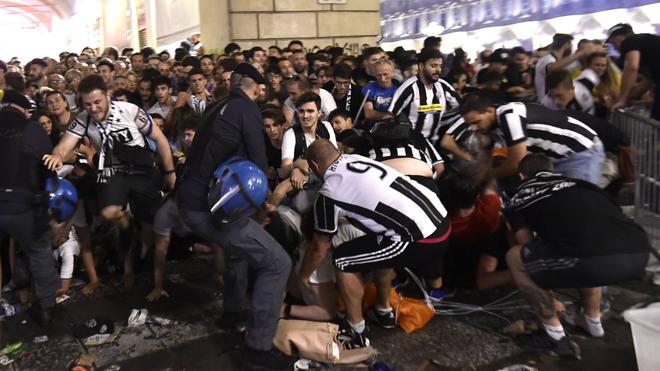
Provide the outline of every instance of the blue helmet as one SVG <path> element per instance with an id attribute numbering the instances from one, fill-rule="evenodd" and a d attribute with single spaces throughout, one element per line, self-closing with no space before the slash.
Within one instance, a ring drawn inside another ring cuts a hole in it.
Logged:
<path id="1" fill-rule="evenodd" d="M 49 208 L 54 218 L 58 222 L 62 222 L 72 217 L 76 210 L 79 199 L 77 191 L 74 185 L 66 179 L 53 177 L 46 180 L 46 191 L 49 195 Z"/>
<path id="2" fill-rule="evenodd" d="M 232 157 L 219 166 L 213 174 L 215 181 L 212 185 L 208 197 L 210 210 L 216 221 L 223 223 L 237 219 L 242 216 L 248 216 L 259 210 L 266 199 L 268 191 L 268 179 L 262 170 L 252 162 L 238 157 Z"/>

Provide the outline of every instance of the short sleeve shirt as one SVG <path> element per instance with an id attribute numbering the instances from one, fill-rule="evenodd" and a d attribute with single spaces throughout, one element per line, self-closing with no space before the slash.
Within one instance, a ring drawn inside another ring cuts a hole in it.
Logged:
<path id="1" fill-rule="evenodd" d="M 144 136 L 150 136 L 153 125 L 151 120 L 147 114 L 141 109 L 133 104 L 126 102 L 112 101 L 110 105 L 107 118 L 100 123 L 97 123 L 84 111 L 78 115 L 74 121 L 68 127 L 66 131 L 79 139 L 87 136 L 96 150 L 100 151 L 106 135 L 111 137 L 114 143 L 121 143 L 128 146 L 145 146 L 145 140 Z"/>

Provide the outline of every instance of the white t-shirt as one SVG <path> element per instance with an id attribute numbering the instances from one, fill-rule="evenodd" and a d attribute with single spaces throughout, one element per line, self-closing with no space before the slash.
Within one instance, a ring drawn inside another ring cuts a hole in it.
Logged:
<path id="1" fill-rule="evenodd" d="M 546 77 L 547 73 L 547 66 L 557 61 L 554 55 L 550 53 L 538 61 L 535 68 L 535 85 L 537 97 L 539 102 L 541 102 L 546 93 L 545 82 Z"/>
<path id="2" fill-rule="evenodd" d="M 174 97 L 171 97 L 171 104 L 168 106 L 163 106 L 158 102 L 155 103 L 152 107 L 147 110 L 147 113 L 152 114 L 156 113 L 160 115 L 163 119 L 167 118 L 167 117 L 169 113 L 173 107 L 175 102 L 176 101 Z"/>
<path id="3" fill-rule="evenodd" d="M 290 159 L 297 160 L 294 157 L 295 152 L 296 138 L 293 128 L 290 128 L 285 131 L 283 138 L 282 147 L 282 160 L 286 159 Z M 324 125 L 329 134 L 328 140 L 336 147 L 337 147 L 336 139 L 334 131 L 330 123 L 326 121 L 321 121 L 321 124 Z M 306 146 L 308 147 L 318 138 L 314 137 L 311 137 L 305 133 L 304 138 L 305 136 Z"/>
<path id="4" fill-rule="evenodd" d="M 330 113 L 337 108 L 334 98 L 331 93 L 326 90 L 321 88 L 319 91 L 319 95 L 321 99 L 320 119 L 327 119 Z M 285 106 L 295 112 L 294 119 L 296 122 L 300 122 L 297 117 L 298 111 L 296 107 L 291 98 L 287 98 L 285 102 Z"/>

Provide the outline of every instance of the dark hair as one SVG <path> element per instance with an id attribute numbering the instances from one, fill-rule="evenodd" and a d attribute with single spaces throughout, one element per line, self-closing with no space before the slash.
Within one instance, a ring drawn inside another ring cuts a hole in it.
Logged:
<path id="1" fill-rule="evenodd" d="M 281 109 L 273 108 L 268 108 L 262 111 L 262 119 L 269 119 L 273 120 L 275 124 L 279 125 L 283 125 L 286 121 L 286 119 L 283 114 Z"/>
<path id="2" fill-rule="evenodd" d="M 503 75 L 499 72 L 495 70 L 486 70 L 483 75 L 482 79 L 482 83 L 485 84 L 495 82 L 500 82 L 502 81 L 502 77 Z"/>
<path id="3" fill-rule="evenodd" d="M 172 84 L 171 79 L 168 78 L 164 76 L 161 75 L 156 77 L 152 80 L 154 88 L 161 85 L 165 85 L 169 88 L 173 87 L 172 86 Z"/>
<path id="4" fill-rule="evenodd" d="M 222 67 L 224 71 L 232 71 L 236 69 L 236 67 L 240 64 L 233 58 L 226 58 L 220 62 L 220 66 Z"/>
<path id="5" fill-rule="evenodd" d="M 510 52 L 511 55 L 520 54 L 524 54 L 529 55 L 530 53 L 522 47 L 521 46 L 517 46 L 517 47 L 512 48 Z"/>
<path id="6" fill-rule="evenodd" d="M 128 90 L 124 89 L 119 89 L 115 91 L 114 91 L 112 96 L 115 98 L 122 96 L 126 96 L 127 98 L 129 97 L 131 93 Z"/>
<path id="7" fill-rule="evenodd" d="M 455 161 L 442 175 L 438 182 L 439 191 L 438 194 L 442 203 L 448 210 L 450 216 L 454 215 L 461 209 L 471 208 L 475 203 L 478 197 L 487 187 L 491 180 L 489 176 L 489 168 L 486 164 L 478 162 L 462 161 Z"/>
<path id="8" fill-rule="evenodd" d="M 141 53 L 137 52 L 132 54 L 131 55 L 129 59 L 132 64 L 133 62 L 134 57 L 139 56 L 141 56 L 143 59 L 144 61 L 145 58 Z"/>
<path id="9" fill-rule="evenodd" d="M 282 49 L 276 45 L 272 45 L 268 47 L 269 51 L 271 49 L 275 49 L 279 52 L 281 53 L 282 51 Z"/>
<path id="10" fill-rule="evenodd" d="M 333 68 L 333 75 L 334 77 L 338 77 L 350 80 L 353 72 L 351 68 L 348 64 L 342 63 L 337 63 Z"/>
<path id="11" fill-rule="evenodd" d="M 292 85 L 294 85 L 294 84 L 299 86 L 301 90 L 308 90 L 310 89 L 310 85 L 309 81 L 306 77 L 299 75 L 295 75 L 290 79 L 286 80 L 285 85 L 287 88 Z"/>
<path id="12" fill-rule="evenodd" d="M 102 66 L 106 66 L 112 71 L 116 70 L 115 69 L 114 63 L 110 60 L 106 58 L 102 58 L 97 64 L 97 68 L 101 67 Z"/>
<path id="13" fill-rule="evenodd" d="M 194 68 L 192 69 L 199 68 L 200 68 L 201 65 L 200 60 L 195 57 L 191 56 L 185 56 L 182 61 L 182 66 L 184 67 L 191 66 Z"/>
<path id="14" fill-rule="evenodd" d="M 457 69 L 452 71 L 451 71 L 447 77 L 447 82 L 451 84 L 458 82 L 458 80 L 461 75 L 466 75 L 469 79 L 469 75 L 467 71 L 461 69 Z"/>
<path id="15" fill-rule="evenodd" d="M 215 60 L 213 56 L 209 54 L 204 54 L 206 55 L 202 55 L 199 59 L 200 63 L 201 66 L 201 61 L 204 59 L 211 59 L 215 66 Z"/>
<path id="16" fill-rule="evenodd" d="M 156 54 L 155 50 L 151 47 L 145 47 L 140 50 L 140 54 L 142 54 L 144 59 L 148 59 L 151 56 Z"/>
<path id="17" fill-rule="evenodd" d="M 482 113 L 486 111 L 490 107 L 495 107 L 495 104 L 491 94 L 483 91 L 478 91 L 473 93 L 468 94 L 463 100 L 462 104 L 460 106 L 460 114 L 462 115 L 466 114 L 470 112 L 475 112 Z"/>
<path id="18" fill-rule="evenodd" d="M 557 50 L 562 48 L 566 43 L 570 42 L 575 38 L 571 35 L 558 33 L 553 36 L 552 42 L 549 46 L 551 50 Z"/>
<path id="19" fill-rule="evenodd" d="M 197 74 L 204 76 L 206 78 L 204 75 L 202 71 L 199 67 L 195 68 L 195 66 L 188 74 L 188 78 L 190 78 L 194 75 L 198 75 Z"/>
<path id="20" fill-rule="evenodd" d="M 116 61 L 119 57 L 119 53 L 116 47 L 112 46 L 109 46 L 104 49 L 104 52 L 112 56 Z"/>
<path id="21" fill-rule="evenodd" d="M 47 92 L 44 97 L 46 99 L 51 96 L 53 95 L 57 95 L 65 102 L 67 111 L 69 110 L 69 103 L 65 95 L 61 92 L 57 90 L 54 90 Z"/>
<path id="22" fill-rule="evenodd" d="M 540 153 L 530 153 L 525 156 L 520 162 L 518 166 L 518 172 L 522 174 L 527 178 L 531 178 L 535 176 L 539 173 L 545 171 L 553 171 L 553 164 L 550 158 L 544 154 Z"/>
<path id="23" fill-rule="evenodd" d="M 441 37 L 429 36 L 424 40 L 423 44 L 423 48 L 437 48 L 440 44 L 442 40 Z"/>
<path id="24" fill-rule="evenodd" d="M 129 47 L 125 48 L 123 48 L 121 52 L 122 56 L 123 55 L 127 53 L 132 53 L 134 49 Z"/>
<path id="25" fill-rule="evenodd" d="M 246 54 L 246 58 L 249 59 L 253 58 L 255 53 L 258 51 L 264 51 L 264 49 L 258 46 L 255 46 L 248 50 Z"/>
<path id="26" fill-rule="evenodd" d="M 160 56 L 164 55 L 165 54 L 169 56 L 170 56 L 170 53 L 166 50 L 164 50 L 159 53 L 157 54 Z"/>
<path id="27" fill-rule="evenodd" d="M 233 42 L 231 42 L 226 45 L 223 50 L 225 55 L 229 55 L 233 52 L 241 49 L 239 45 Z"/>
<path id="28" fill-rule="evenodd" d="M 25 79 L 21 73 L 17 72 L 7 72 L 4 76 L 5 82 L 7 86 L 16 91 L 22 93 L 26 90 L 26 83 Z"/>
<path id="29" fill-rule="evenodd" d="M 351 118 L 351 114 L 346 110 L 341 108 L 338 108 L 329 113 L 327 120 L 330 121 L 334 120 L 335 117 L 341 117 L 345 119 Z"/>
<path id="30" fill-rule="evenodd" d="M 291 40 L 288 44 L 288 48 L 291 49 L 291 46 L 294 45 L 300 45 L 302 47 L 304 46 L 303 42 L 299 40 Z"/>
<path id="31" fill-rule="evenodd" d="M 364 59 L 368 59 L 370 56 L 375 55 L 381 53 L 383 53 L 383 49 L 379 47 L 368 47 L 363 50 L 362 55 Z"/>
<path id="32" fill-rule="evenodd" d="M 328 76 L 332 77 L 333 75 L 333 68 L 329 66 L 325 65 L 323 66 L 321 66 L 317 71 L 317 77 L 323 72 Z"/>
<path id="33" fill-rule="evenodd" d="M 158 113 L 149 113 L 149 117 L 150 116 L 152 120 L 155 119 L 159 119 L 164 120 L 164 118 Z"/>
<path id="34" fill-rule="evenodd" d="M 317 94 L 315 92 L 309 91 L 304 93 L 297 99 L 296 104 L 296 108 L 300 108 L 304 104 L 312 102 L 315 103 L 317 110 L 321 110 L 321 97 Z"/>
<path id="35" fill-rule="evenodd" d="M 107 91 L 107 87 L 102 77 L 98 75 L 88 75 L 81 80 L 78 86 L 78 91 L 80 95 L 92 93 L 95 90 L 100 90 L 105 94 Z"/>
<path id="36" fill-rule="evenodd" d="M 569 87 L 573 86 L 571 75 L 569 71 L 563 69 L 560 69 L 549 72 L 545 80 L 546 90 L 554 89 L 562 85 Z"/>
<path id="37" fill-rule="evenodd" d="M 428 60 L 435 59 L 443 59 L 443 55 L 442 54 L 439 50 L 430 48 L 425 48 L 421 50 L 421 51 L 417 56 L 417 60 L 419 64 L 425 64 Z"/>

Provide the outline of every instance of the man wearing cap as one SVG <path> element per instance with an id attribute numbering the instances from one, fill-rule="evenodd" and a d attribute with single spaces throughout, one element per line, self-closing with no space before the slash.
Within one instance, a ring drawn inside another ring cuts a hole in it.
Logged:
<path id="1" fill-rule="evenodd" d="M 646 70 L 654 87 L 654 101 L 651 114 L 652 119 L 660 120 L 660 63 L 660 36 L 651 34 L 634 34 L 632 27 L 628 24 L 618 24 L 609 29 L 607 42 L 613 45 L 620 54 L 619 64 L 623 70 L 621 81 L 621 91 L 618 99 L 612 107 L 613 111 L 626 105 L 627 104 L 636 81 L 640 70 Z"/>
<path id="2" fill-rule="evenodd" d="M 33 121 L 28 120 L 29 102 L 24 95 L 14 90 L 9 90 L 5 94 L 0 111 L 0 156 L 5 160 L 0 163 L 0 201 L 0 241 L 8 236 L 12 237 L 25 252 L 29 261 L 29 268 L 34 284 L 34 291 L 39 303 L 39 308 L 34 313 L 39 324 L 46 325 L 51 322 L 51 310 L 55 304 L 55 295 L 59 285 L 59 281 L 50 247 L 49 230 L 48 200 L 44 193 L 46 172 L 40 161 L 42 156 L 51 152 L 52 145 L 46 133 L 40 125 Z M 18 277 L 13 278 L 18 281 Z"/>
<path id="3" fill-rule="evenodd" d="M 207 197 L 215 169 L 232 156 L 243 156 L 265 171 L 267 167 L 267 162 L 261 114 L 256 103 L 261 91 L 261 85 L 268 82 L 252 65 L 243 62 L 235 70 L 231 78 L 232 90 L 229 97 L 209 106 L 203 116 L 201 126 L 192 144 L 183 172 L 177 186 L 177 201 L 182 219 L 193 232 L 206 240 L 223 247 L 228 254 L 224 278 L 225 286 L 224 313 L 219 322 L 221 326 L 241 330 L 247 326 L 243 359 L 245 369 L 288 369 L 289 360 L 272 347 L 286 284 L 291 267 L 290 259 L 279 243 L 253 220 L 246 217 L 219 226 L 213 220 Z M 251 301 L 247 298 L 247 269 L 248 265 L 257 273 Z M 251 308 L 251 317 L 247 312 Z"/>
<path id="4" fill-rule="evenodd" d="M 605 51 L 602 45 L 598 45 L 589 43 L 580 50 L 572 54 L 573 43 L 572 45 L 573 36 L 566 34 L 554 34 L 552 43 L 549 45 L 550 53 L 538 61 L 535 70 L 535 84 L 538 101 L 541 102 L 547 92 L 545 84 L 546 76 L 549 72 L 561 69 L 573 70 L 575 65 L 579 63 L 580 58 L 585 57 L 593 53 L 599 53 Z"/>

